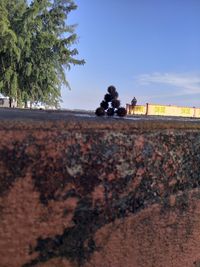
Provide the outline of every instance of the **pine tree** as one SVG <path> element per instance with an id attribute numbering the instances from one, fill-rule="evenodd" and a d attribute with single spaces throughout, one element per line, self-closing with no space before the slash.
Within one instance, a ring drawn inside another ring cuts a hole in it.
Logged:
<path id="1" fill-rule="evenodd" d="M 73 46 L 77 39 L 77 35 L 74 33 L 75 27 L 66 24 L 69 13 L 77 8 L 72 0 L 33 0 L 29 6 L 25 0 L 1 0 L 0 7 L 0 92 L 10 97 L 17 99 L 19 103 L 22 101 L 26 103 L 28 101 L 37 102 L 41 102 L 55 106 L 59 103 L 61 95 L 60 89 L 63 84 L 69 87 L 68 81 L 66 80 L 65 71 L 70 69 L 71 65 L 84 64 L 84 60 L 78 60 L 74 57 L 79 53 Z"/>

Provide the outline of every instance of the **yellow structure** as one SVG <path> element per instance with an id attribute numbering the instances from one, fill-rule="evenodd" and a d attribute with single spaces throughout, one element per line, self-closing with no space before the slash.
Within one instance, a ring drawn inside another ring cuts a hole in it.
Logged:
<path id="1" fill-rule="evenodd" d="M 141 105 L 137 105 L 133 107 L 135 108 L 131 107 L 133 106 L 128 104 L 126 106 L 127 110 L 127 114 L 134 115 L 134 114 L 137 115 L 146 115 L 146 106 L 144 105 L 145 106 Z"/>
<path id="2" fill-rule="evenodd" d="M 185 107 L 170 105 L 163 105 L 151 104 L 147 103 L 146 105 L 139 105 L 133 106 L 129 104 L 126 105 L 127 110 L 127 114 L 132 115 L 151 115 L 168 116 L 172 116 L 189 117 L 193 117 L 200 118 L 200 108 L 194 108 L 196 107 L 191 108 L 189 107 Z"/>

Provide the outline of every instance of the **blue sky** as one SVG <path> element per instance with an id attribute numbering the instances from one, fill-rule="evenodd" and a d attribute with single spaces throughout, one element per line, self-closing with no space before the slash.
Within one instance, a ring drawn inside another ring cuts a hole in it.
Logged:
<path id="1" fill-rule="evenodd" d="M 134 95 L 137 99 L 139 104 L 151 103 L 164 104 L 170 104 L 190 106 L 200 106 L 200 0 L 122 0 L 75 0 L 79 8 L 70 14 L 68 23 L 73 24 L 78 23 L 76 31 L 79 37 L 79 40 L 76 46 L 79 51 L 79 58 L 85 59 L 86 63 L 84 66 L 75 66 L 67 73 L 67 77 L 72 89 L 62 88 L 62 108 L 95 110 L 103 98 L 109 85 L 115 85 L 118 91 L 122 106 L 130 102 Z"/>

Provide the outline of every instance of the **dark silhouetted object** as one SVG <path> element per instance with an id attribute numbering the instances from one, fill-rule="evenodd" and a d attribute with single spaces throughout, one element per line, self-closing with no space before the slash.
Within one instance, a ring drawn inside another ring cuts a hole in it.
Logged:
<path id="1" fill-rule="evenodd" d="M 114 97 L 110 94 L 107 94 L 104 96 L 104 100 L 107 102 L 111 102 L 113 98 Z"/>
<path id="2" fill-rule="evenodd" d="M 114 108 L 108 108 L 107 113 L 108 116 L 113 116 L 115 111 L 114 112 Z"/>
<path id="3" fill-rule="evenodd" d="M 121 117 L 122 117 L 126 116 L 127 112 L 125 108 L 124 107 L 120 107 L 117 111 L 117 115 Z"/>
<path id="4" fill-rule="evenodd" d="M 113 99 L 117 99 L 119 95 L 118 92 L 114 92 L 112 95 Z"/>
<path id="5" fill-rule="evenodd" d="M 107 90 L 108 92 L 109 93 L 113 96 L 116 92 L 116 88 L 113 86 L 109 86 Z"/>
<path id="6" fill-rule="evenodd" d="M 131 102 L 132 107 L 133 106 L 136 106 L 137 102 L 137 99 L 134 97 Z"/>
<path id="7" fill-rule="evenodd" d="M 117 92 L 115 87 L 111 85 L 107 89 L 108 93 L 104 95 L 104 100 L 100 103 L 100 107 L 96 109 L 95 114 L 98 116 L 104 116 L 106 113 L 108 117 L 109 116 L 114 116 L 116 112 L 116 114 L 121 117 L 125 116 L 127 113 L 126 109 L 122 107 L 120 107 L 120 101 L 116 98 L 118 98 L 118 92 Z M 109 102 L 111 102 L 111 108 L 109 103 Z"/>
<path id="8" fill-rule="evenodd" d="M 120 106 L 120 101 L 116 99 L 112 100 L 112 103 L 111 104 L 113 108 L 119 108 Z"/>
<path id="9" fill-rule="evenodd" d="M 105 111 L 104 108 L 100 107 L 96 109 L 95 114 L 98 116 L 104 116 L 105 115 Z"/>
<path id="10" fill-rule="evenodd" d="M 104 101 L 103 100 L 100 104 L 101 107 L 105 109 L 103 110 L 107 110 L 109 106 L 108 102 Z"/>

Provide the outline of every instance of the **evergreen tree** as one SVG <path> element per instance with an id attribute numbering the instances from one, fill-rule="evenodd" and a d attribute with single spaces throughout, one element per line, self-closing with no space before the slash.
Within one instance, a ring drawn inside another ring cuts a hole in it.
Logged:
<path id="1" fill-rule="evenodd" d="M 29 6 L 26 0 L 1 0 L 0 7 L 0 92 L 10 97 L 17 99 L 19 103 L 28 101 L 37 102 L 37 101 L 56 106 L 59 103 L 61 94 L 60 89 L 62 84 L 69 86 L 65 76 L 65 71 L 71 67 L 71 65 L 84 64 L 84 60 L 78 60 L 74 58 L 79 52 L 75 49 L 71 48 L 78 38 L 74 32 L 75 27 L 66 25 L 69 13 L 77 8 L 72 0 L 33 0 Z"/>

